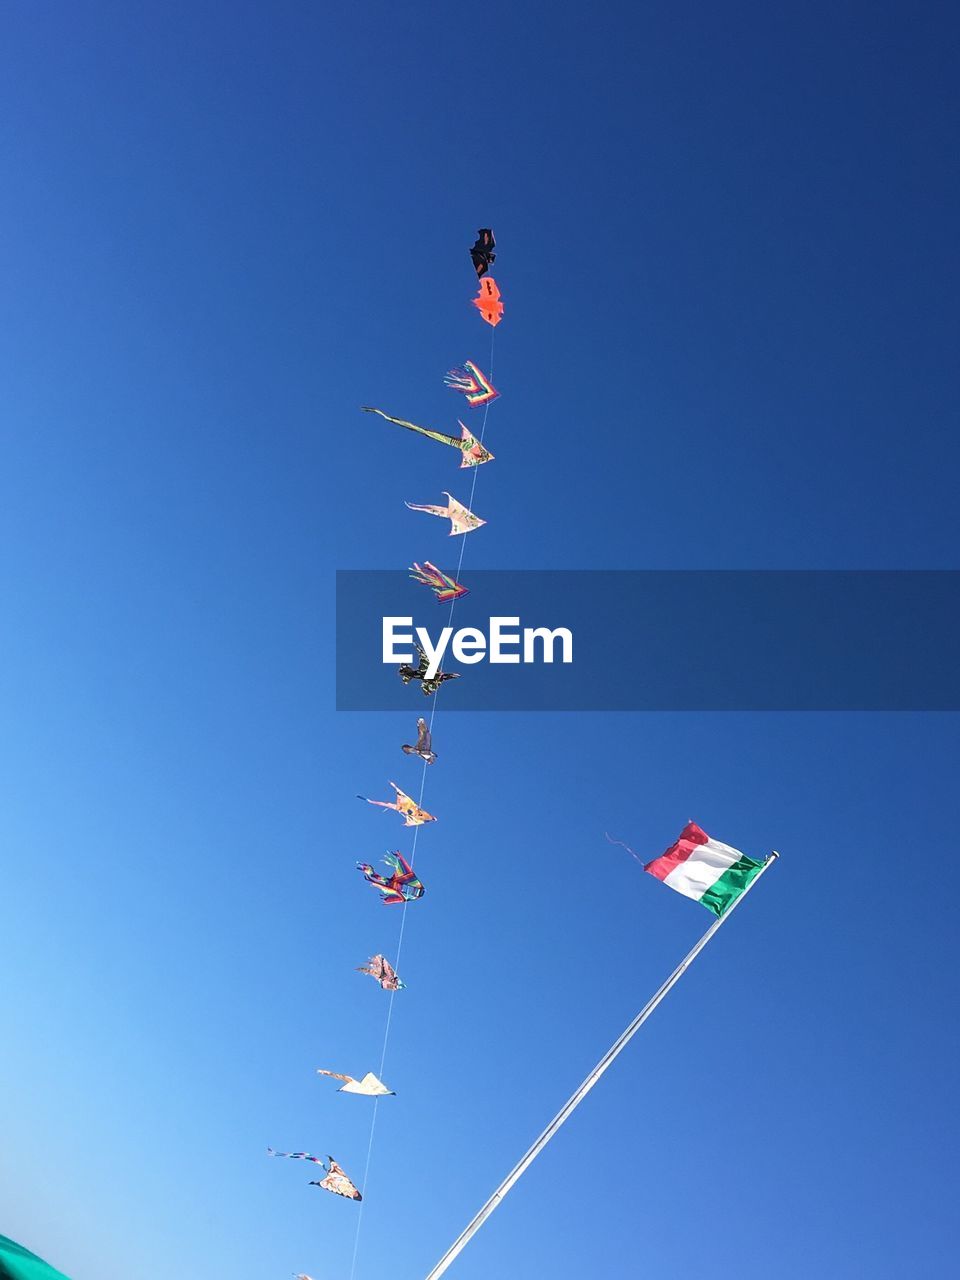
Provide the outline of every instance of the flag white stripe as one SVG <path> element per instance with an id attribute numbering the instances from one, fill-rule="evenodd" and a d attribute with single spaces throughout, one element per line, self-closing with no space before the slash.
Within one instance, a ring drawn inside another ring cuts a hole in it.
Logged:
<path id="1" fill-rule="evenodd" d="M 663 882 L 678 892 L 698 901 L 708 889 L 732 866 L 742 857 L 738 850 L 710 838 L 706 844 L 698 845 L 687 859 L 672 870 Z"/>

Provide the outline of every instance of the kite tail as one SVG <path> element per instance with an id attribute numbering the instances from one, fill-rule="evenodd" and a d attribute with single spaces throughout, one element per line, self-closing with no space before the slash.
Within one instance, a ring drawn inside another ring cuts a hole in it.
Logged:
<path id="1" fill-rule="evenodd" d="M 405 502 L 409 509 L 434 514 L 441 517 L 447 517 L 449 513 L 448 508 L 428 504 L 424 505 Z"/>
<path id="2" fill-rule="evenodd" d="M 397 807 L 394 802 L 385 802 L 379 801 L 363 796 L 358 793 L 356 798 L 363 800 L 372 805 L 386 809 L 396 809 Z"/>

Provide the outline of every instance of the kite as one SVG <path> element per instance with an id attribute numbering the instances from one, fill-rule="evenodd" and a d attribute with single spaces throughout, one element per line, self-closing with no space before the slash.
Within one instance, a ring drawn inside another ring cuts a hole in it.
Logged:
<path id="1" fill-rule="evenodd" d="M 488 403 L 500 395 L 474 362 L 467 360 L 463 368 L 452 369 L 445 376 L 444 381 L 447 386 L 464 394 L 468 403 L 473 407 Z"/>
<path id="2" fill-rule="evenodd" d="M 294 1280 L 312 1280 L 312 1278 L 304 1273 L 294 1273 Z"/>
<path id="3" fill-rule="evenodd" d="M 415 745 L 402 744 L 402 749 L 405 754 L 419 756 L 427 764 L 433 764 L 437 758 L 436 754 L 432 749 L 432 736 L 425 720 L 421 716 L 417 722 L 418 737 Z"/>
<path id="4" fill-rule="evenodd" d="M 357 797 L 373 805 L 398 812 L 403 817 L 405 826 L 417 826 L 438 820 L 425 810 L 421 808 L 393 782 L 389 781 L 396 794 L 396 800 L 392 802 L 387 802 L 373 800 L 361 795 Z"/>
<path id="5" fill-rule="evenodd" d="M 476 516 L 458 501 L 447 491 L 442 491 L 449 500 L 448 506 L 428 505 L 405 503 L 409 509 L 421 511 L 436 515 L 442 518 L 450 518 L 452 526 L 449 537 L 472 531 L 484 525 L 486 521 Z"/>
<path id="6" fill-rule="evenodd" d="M 324 1169 L 326 1175 L 321 1181 L 311 1181 L 309 1185 L 317 1186 L 341 1196 L 360 1202 L 363 1198 L 360 1192 L 333 1158 L 328 1155 L 325 1163 L 323 1159 L 305 1152 L 286 1153 L 267 1148 L 268 1154 L 272 1156 L 304 1160 L 318 1164 Z"/>
<path id="7" fill-rule="evenodd" d="M 504 310 L 500 292 L 495 280 L 490 276 L 481 281 L 477 297 L 472 300 L 484 320 L 490 325 L 495 327 L 503 317 Z"/>
<path id="8" fill-rule="evenodd" d="M 377 954 L 369 960 L 367 964 L 357 967 L 357 971 L 368 975 L 376 979 L 382 989 L 394 992 L 405 988 L 405 984 L 396 973 L 392 966 L 383 955 Z"/>
<path id="9" fill-rule="evenodd" d="M 384 895 L 382 900 L 385 905 L 398 905 L 418 899 L 423 896 L 425 889 L 409 864 L 398 851 L 385 856 L 384 861 L 394 872 L 388 879 L 368 864 L 357 863 L 357 868 L 362 871 L 366 880 L 377 888 Z"/>
<path id="10" fill-rule="evenodd" d="M 394 1091 L 389 1090 L 372 1072 L 368 1072 L 360 1081 L 348 1075 L 323 1069 L 317 1069 L 317 1073 L 334 1079 L 342 1080 L 344 1083 L 338 1091 L 374 1097 L 389 1096 L 396 1096 Z"/>
<path id="11" fill-rule="evenodd" d="M 422 566 L 416 561 L 410 570 L 410 576 L 421 584 L 429 586 L 436 594 L 438 603 L 447 603 L 469 593 L 468 589 L 461 585 L 451 576 L 444 573 L 429 561 L 425 561 Z"/>
<path id="12" fill-rule="evenodd" d="M 489 269 L 490 265 L 495 261 L 496 255 L 494 251 L 496 244 L 492 229 L 482 227 L 478 232 L 478 238 L 470 250 L 470 253 L 478 278 L 482 277 Z"/>
<path id="13" fill-rule="evenodd" d="M 377 408 L 366 406 L 361 406 L 362 411 L 378 414 L 388 421 L 460 450 L 462 454 L 460 469 L 483 464 L 494 459 L 494 455 L 489 451 L 474 437 L 463 423 L 459 422 L 462 433 L 462 439 L 417 425 L 390 415 Z"/>
<path id="14" fill-rule="evenodd" d="M 418 680 L 421 684 L 422 692 L 427 696 L 436 692 L 444 681 L 460 678 L 460 673 L 448 673 L 438 670 L 432 678 L 426 675 L 429 665 L 429 660 L 421 647 L 417 645 L 417 650 L 420 655 L 418 666 L 415 668 L 407 662 L 398 667 L 398 673 L 404 684 L 409 684 L 412 680 Z"/>

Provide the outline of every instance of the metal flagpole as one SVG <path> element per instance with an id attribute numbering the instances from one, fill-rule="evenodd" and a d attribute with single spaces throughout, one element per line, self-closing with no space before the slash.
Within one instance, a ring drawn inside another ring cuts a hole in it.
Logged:
<path id="1" fill-rule="evenodd" d="M 592 1088 L 722 925 L 730 916 L 765 872 L 780 855 L 774 850 L 764 862 L 760 871 L 721 917 L 713 922 L 696 944 L 623 1032 L 474 1217 L 428 1274 L 425 1280 L 437 1280 L 448 1268 Z"/>

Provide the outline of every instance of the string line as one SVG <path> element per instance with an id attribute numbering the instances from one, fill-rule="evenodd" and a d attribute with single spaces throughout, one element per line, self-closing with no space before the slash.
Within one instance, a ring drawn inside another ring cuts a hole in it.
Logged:
<path id="1" fill-rule="evenodd" d="M 359 1208 L 349 1280 L 355 1280 L 356 1268 L 369 1170 L 371 1162 L 375 1129 L 380 1099 L 375 1097 L 363 1176 L 360 1188 L 362 1197 Z M 392 990 L 388 1003 L 378 1076 L 382 1081 L 391 1029 L 394 1002 L 397 992 Z M 404 902 L 401 908 L 401 918 L 394 967 L 399 974 L 402 954 L 408 903 Z M 434 692 L 428 728 L 432 736 L 441 686 Z M 422 809 L 428 765 L 423 761 L 417 806 Z M 479 468 L 475 465 L 472 469 L 472 479 L 467 508 L 472 509 Z M 489 360 L 489 378 L 492 384 L 494 373 L 494 345 L 495 329 L 491 327 L 491 338 Z M 491 401 L 486 401 L 478 441 L 483 444 Z M 467 534 L 461 536 L 459 560 L 454 578 L 459 579 L 464 557 Z M 414 828 L 411 850 L 410 865 L 414 869 L 420 825 Z M 446 625 L 451 627 L 457 600 L 456 596 L 451 601 Z"/>

